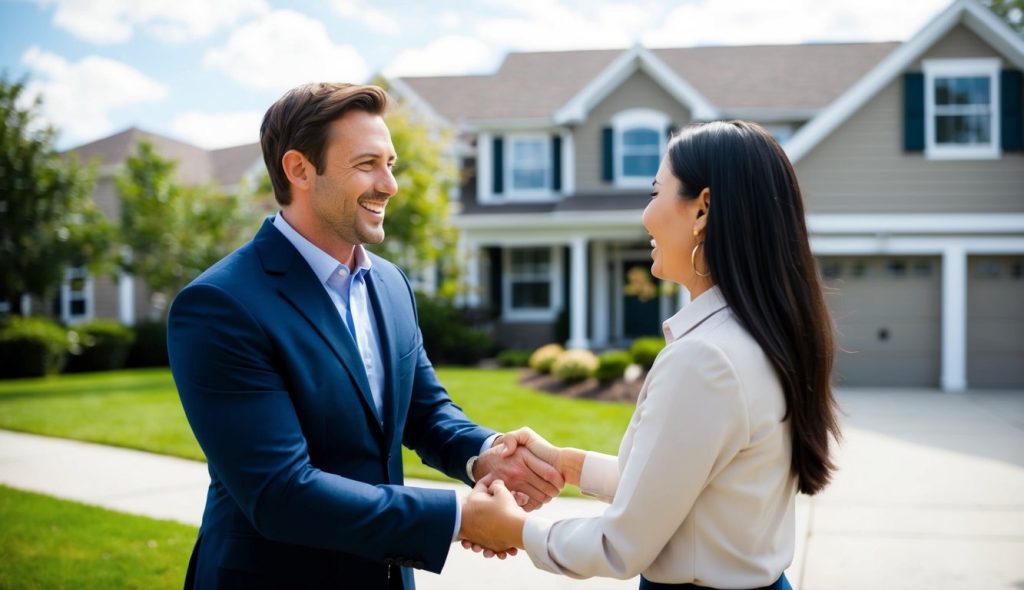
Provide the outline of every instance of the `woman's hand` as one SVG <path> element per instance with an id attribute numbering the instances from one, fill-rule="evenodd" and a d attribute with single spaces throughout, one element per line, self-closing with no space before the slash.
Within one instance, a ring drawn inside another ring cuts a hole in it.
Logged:
<path id="1" fill-rule="evenodd" d="M 524 427 L 504 434 L 501 443 L 505 446 L 504 457 L 511 456 L 519 446 L 526 446 L 535 456 L 551 465 L 557 470 L 566 483 L 578 486 L 585 452 L 577 449 L 556 447 L 528 427 Z"/>
<path id="2" fill-rule="evenodd" d="M 527 514 L 520 508 L 512 494 L 501 481 L 488 476 L 479 480 L 473 490 L 463 503 L 461 525 L 459 536 L 463 541 L 463 546 L 478 552 L 483 551 L 485 556 L 489 557 L 495 555 L 503 559 L 505 555 L 515 555 L 518 548 L 523 548 L 522 533 Z"/>

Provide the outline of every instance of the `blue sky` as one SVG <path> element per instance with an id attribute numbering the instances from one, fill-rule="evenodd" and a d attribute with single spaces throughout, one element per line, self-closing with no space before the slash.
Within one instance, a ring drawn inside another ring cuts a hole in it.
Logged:
<path id="1" fill-rule="evenodd" d="M 482 0 L 478 1 L 322 0 L 287 2 L 276 0 L 0 0 L 0 67 L 10 79 L 29 75 L 30 93 L 44 98 L 43 116 L 61 130 L 60 147 L 67 148 L 110 135 L 132 125 L 210 148 L 256 141 L 261 114 L 285 90 L 306 80 L 364 81 L 376 73 L 410 76 L 493 72 L 507 52 L 626 47 L 638 42 L 650 47 L 844 41 L 906 40 L 951 0 L 772 0 Z"/>

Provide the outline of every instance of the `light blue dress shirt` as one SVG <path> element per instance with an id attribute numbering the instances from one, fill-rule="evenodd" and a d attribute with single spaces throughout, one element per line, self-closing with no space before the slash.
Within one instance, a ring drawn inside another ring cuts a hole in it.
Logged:
<path id="1" fill-rule="evenodd" d="M 282 214 L 278 212 L 272 223 L 298 251 L 309 265 L 336 306 L 342 322 L 348 327 L 347 315 L 351 312 L 352 324 L 355 328 L 354 336 L 366 370 L 379 420 L 383 417 L 384 368 L 377 325 L 368 297 L 365 276 L 372 266 L 372 262 L 362 245 L 356 245 L 354 255 L 355 271 L 350 269 L 309 241 L 288 224 Z M 453 541 L 457 540 L 461 524 L 461 503 L 457 502 Z M 498 434 L 486 438 L 480 450 L 480 455 L 491 447 Z M 470 479 L 474 479 L 468 463 L 467 469 Z"/>

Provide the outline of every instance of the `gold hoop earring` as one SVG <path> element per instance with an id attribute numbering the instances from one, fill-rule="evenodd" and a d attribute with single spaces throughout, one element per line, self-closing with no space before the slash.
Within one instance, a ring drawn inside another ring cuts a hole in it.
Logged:
<path id="1" fill-rule="evenodd" d="M 697 267 L 696 262 L 696 254 L 698 249 L 703 245 L 703 241 L 696 243 L 691 253 L 691 263 L 695 273 L 700 277 L 704 278 L 710 276 L 710 271 L 702 273 Z"/>

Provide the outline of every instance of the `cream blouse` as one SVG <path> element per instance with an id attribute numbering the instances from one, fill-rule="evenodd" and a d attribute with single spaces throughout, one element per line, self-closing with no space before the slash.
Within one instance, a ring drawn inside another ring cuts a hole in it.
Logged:
<path id="1" fill-rule="evenodd" d="M 577 578 L 601 576 L 625 579 L 642 574 L 651 581 L 665 583 L 689 583 L 720 588 L 753 588 L 772 584 L 791 562 L 794 555 L 796 478 L 791 471 L 791 438 L 789 421 L 782 422 L 786 409 L 782 388 L 764 352 L 731 312 L 716 286 L 701 295 L 663 324 L 668 343 L 650 370 L 616 457 L 589 451 L 585 458 L 580 482 L 582 491 L 611 504 L 601 516 L 552 522 L 539 513 L 530 514 L 523 531 L 525 547 L 537 568 Z"/>

